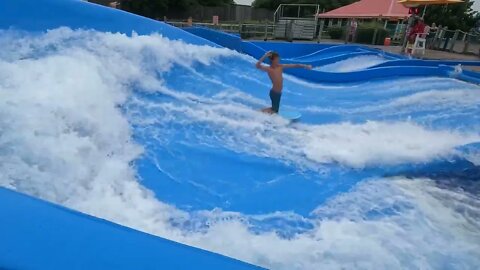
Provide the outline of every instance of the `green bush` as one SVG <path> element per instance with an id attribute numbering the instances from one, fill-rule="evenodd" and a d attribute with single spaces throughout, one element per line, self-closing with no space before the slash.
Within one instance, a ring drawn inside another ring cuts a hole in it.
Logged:
<path id="1" fill-rule="evenodd" d="M 240 35 L 241 39 L 248 39 L 253 37 L 255 36 L 251 33 L 247 32 L 241 32 Z"/>
<path id="2" fill-rule="evenodd" d="M 359 43 L 372 44 L 373 36 L 375 35 L 375 31 L 377 31 L 377 35 L 374 44 L 381 45 L 385 39 L 388 35 L 388 31 L 382 28 L 365 28 L 359 27 L 357 30 L 357 42 Z"/>
<path id="3" fill-rule="evenodd" d="M 331 39 L 341 39 L 343 35 L 344 29 L 340 27 L 331 27 L 327 30 Z"/>
<path id="4" fill-rule="evenodd" d="M 376 24 L 368 23 L 369 24 L 364 24 L 360 25 L 357 29 L 356 38 L 356 42 L 358 43 L 371 44 L 374 36 L 375 31 L 377 31 L 376 40 L 375 38 L 374 44 L 378 45 L 382 45 L 384 41 L 385 38 L 389 36 L 388 30 L 384 29 L 383 26 L 380 26 Z"/>

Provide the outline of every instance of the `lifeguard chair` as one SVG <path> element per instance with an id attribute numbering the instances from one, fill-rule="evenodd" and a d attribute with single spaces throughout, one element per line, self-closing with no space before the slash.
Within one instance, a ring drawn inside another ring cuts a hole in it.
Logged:
<path id="1" fill-rule="evenodd" d="M 409 43 L 408 42 L 404 52 L 408 54 L 410 52 L 411 55 L 416 55 L 418 51 L 419 52 L 420 52 L 422 56 L 425 54 L 426 46 L 426 36 L 429 34 L 427 33 L 418 33 L 420 34 L 416 34 L 416 36 L 415 40 L 413 44 Z"/>

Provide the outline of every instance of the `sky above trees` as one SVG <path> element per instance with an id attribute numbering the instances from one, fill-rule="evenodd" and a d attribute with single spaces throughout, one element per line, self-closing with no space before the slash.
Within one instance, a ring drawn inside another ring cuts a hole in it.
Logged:
<path id="1" fill-rule="evenodd" d="M 473 10 L 478 11 L 480 11 L 480 2 L 479 0 L 475 0 L 473 6 L 472 5 Z"/>
<path id="2" fill-rule="evenodd" d="M 235 3 L 245 5 L 251 5 L 254 0 L 235 0 Z"/>

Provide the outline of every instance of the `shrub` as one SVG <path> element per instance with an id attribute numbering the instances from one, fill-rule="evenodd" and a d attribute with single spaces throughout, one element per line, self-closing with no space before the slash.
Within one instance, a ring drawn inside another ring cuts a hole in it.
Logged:
<path id="1" fill-rule="evenodd" d="M 251 33 L 247 32 L 241 32 L 240 35 L 241 39 L 248 39 L 253 37 L 255 36 Z"/>
<path id="2" fill-rule="evenodd" d="M 371 44 L 374 36 L 375 31 L 377 31 L 376 40 L 375 38 L 374 44 L 380 45 L 383 44 L 385 38 L 389 36 L 389 34 L 387 30 L 377 24 L 376 24 L 368 23 L 370 24 L 366 24 L 360 25 L 357 29 L 356 38 L 356 42 L 358 43 Z"/>
<path id="3" fill-rule="evenodd" d="M 327 30 L 331 39 L 341 39 L 343 35 L 344 29 L 340 27 L 331 27 Z"/>

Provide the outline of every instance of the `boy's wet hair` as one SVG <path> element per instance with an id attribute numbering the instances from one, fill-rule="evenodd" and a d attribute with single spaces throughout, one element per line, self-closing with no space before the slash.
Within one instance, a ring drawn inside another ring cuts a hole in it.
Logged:
<path id="1" fill-rule="evenodd" d="M 276 52 L 272 52 L 269 58 L 271 59 L 269 60 L 273 60 L 280 57 L 280 55 Z"/>

